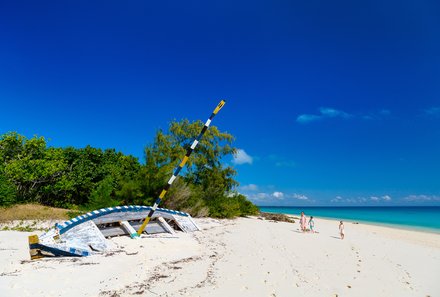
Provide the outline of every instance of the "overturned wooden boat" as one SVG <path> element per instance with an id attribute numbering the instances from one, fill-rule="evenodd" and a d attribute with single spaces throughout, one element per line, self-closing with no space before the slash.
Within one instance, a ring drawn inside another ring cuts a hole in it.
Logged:
<path id="1" fill-rule="evenodd" d="M 143 221 L 152 208 L 148 206 L 117 206 L 92 211 L 74 218 L 61 224 L 57 224 L 50 230 L 40 236 L 35 235 L 29 236 L 29 244 L 31 259 L 35 259 L 47 256 L 87 256 L 108 250 L 110 246 L 106 238 L 121 235 L 128 235 L 133 238 L 138 236 L 137 231 L 141 225 Z M 175 233 L 175 231 L 192 232 L 200 230 L 200 229 L 188 213 L 162 208 L 157 208 L 153 215 L 149 224 L 143 232 L 147 234 L 166 233 Z"/>

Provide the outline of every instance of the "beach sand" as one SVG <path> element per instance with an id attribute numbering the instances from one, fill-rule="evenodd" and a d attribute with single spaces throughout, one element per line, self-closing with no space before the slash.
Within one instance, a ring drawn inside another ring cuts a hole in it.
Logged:
<path id="1" fill-rule="evenodd" d="M 426 297 L 440 296 L 440 235 L 436 234 L 345 222 L 345 240 L 339 239 L 338 221 L 315 218 L 315 227 L 319 234 L 300 233 L 298 222 L 293 224 L 263 220 L 256 218 L 241 218 L 233 220 L 195 219 L 203 231 L 192 233 L 163 234 L 135 239 L 124 237 L 113 238 L 114 251 L 105 254 L 79 258 L 47 258 L 33 261 L 29 260 L 27 236 L 33 233 L 12 231 L 0 231 L 0 296 L 166 296 L 385 296 L 419 296 Z"/>

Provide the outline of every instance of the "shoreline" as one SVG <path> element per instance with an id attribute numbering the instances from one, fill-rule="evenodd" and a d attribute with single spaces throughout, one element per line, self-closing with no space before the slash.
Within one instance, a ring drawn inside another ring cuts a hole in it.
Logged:
<path id="1" fill-rule="evenodd" d="M 349 222 L 360 222 L 367 224 L 407 230 L 413 230 L 435 234 L 440 234 L 440 222 L 437 220 L 440 215 L 440 206 L 305 206 L 301 207 L 295 206 L 259 206 L 259 210 L 263 212 L 274 213 L 280 213 L 290 215 L 299 216 L 303 210 L 308 218 L 311 215 L 318 217 L 337 220 L 341 220 Z"/>
<path id="2" fill-rule="evenodd" d="M 353 224 L 362 224 L 380 227 L 382 227 L 400 230 L 420 232 L 431 234 L 440 235 L 440 229 L 423 227 L 407 225 L 390 224 L 377 222 L 367 221 L 362 220 L 344 219 L 337 219 L 332 217 L 318 216 L 313 215 L 314 218 L 319 219 L 338 222 L 342 220 L 342 221 L 347 222 Z M 276 213 L 278 214 L 282 214 L 290 217 L 294 217 L 296 221 L 300 218 L 296 215 L 285 213 Z"/>

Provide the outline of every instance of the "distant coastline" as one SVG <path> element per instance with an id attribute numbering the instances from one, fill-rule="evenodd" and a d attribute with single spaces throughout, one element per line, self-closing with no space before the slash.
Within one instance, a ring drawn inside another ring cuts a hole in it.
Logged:
<path id="1" fill-rule="evenodd" d="M 384 207 L 372 206 L 357 207 L 347 206 L 343 206 L 333 207 L 329 206 L 315 207 L 309 206 L 305 207 L 267 206 L 259 206 L 260 210 L 264 212 L 280 213 L 299 216 L 300 212 L 304 211 L 307 216 L 321 217 L 326 219 L 343 220 L 396 228 L 440 234 L 440 206 L 388 206 Z"/>

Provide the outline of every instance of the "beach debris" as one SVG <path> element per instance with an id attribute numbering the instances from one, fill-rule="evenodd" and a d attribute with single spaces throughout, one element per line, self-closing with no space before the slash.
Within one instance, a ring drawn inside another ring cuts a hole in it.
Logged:
<path id="1" fill-rule="evenodd" d="M 128 235 L 132 238 L 139 238 L 144 231 L 149 234 L 162 233 L 168 233 L 175 234 L 174 229 L 189 232 L 200 230 L 188 213 L 159 208 L 158 207 L 170 187 L 181 171 L 195 148 L 209 127 L 212 120 L 226 102 L 222 99 L 204 125 L 200 133 L 187 150 L 185 155 L 167 183 L 152 207 L 142 206 L 119 206 L 96 210 L 69 220 L 62 224 L 57 224 L 51 229 L 39 237 L 36 235 L 28 236 L 31 259 L 37 259 L 46 256 L 87 256 L 96 253 L 107 251 L 112 248 L 106 238 L 121 235 Z"/>
<path id="2" fill-rule="evenodd" d="M 268 220 L 286 222 L 293 223 L 295 222 L 292 218 L 287 215 L 283 214 L 273 213 L 260 212 L 260 217 L 265 219 Z"/>
<path id="3" fill-rule="evenodd" d="M 92 211 L 74 218 L 61 224 L 55 224 L 55 226 L 40 236 L 34 235 L 29 236 L 29 246 L 31 259 L 36 259 L 48 256 L 87 256 L 98 253 L 109 251 L 113 248 L 112 243 L 105 238 L 123 235 L 128 235 L 134 238 L 140 237 L 135 230 L 141 226 L 143 218 L 151 211 L 151 207 L 147 206 L 118 206 Z M 201 230 L 188 213 L 173 210 L 158 208 L 144 232 L 148 234 L 167 233 L 174 234 L 176 229 L 185 232 L 192 232 Z"/>
<path id="4" fill-rule="evenodd" d="M 0 276 L 18 276 L 20 271 L 19 270 L 15 270 L 15 271 L 8 272 L 4 272 L 0 273 Z"/>
<path id="5" fill-rule="evenodd" d="M 140 227 L 137 232 L 139 236 L 148 224 L 157 208 L 172 184 L 177 177 L 189 158 L 191 154 L 209 127 L 211 122 L 215 116 L 225 104 L 225 100 L 221 100 L 221 101 L 214 110 L 211 115 L 205 123 L 201 131 L 190 147 L 188 147 L 187 151 L 181 162 L 174 172 L 166 185 L 163 189 L 159 196 Z"/>

